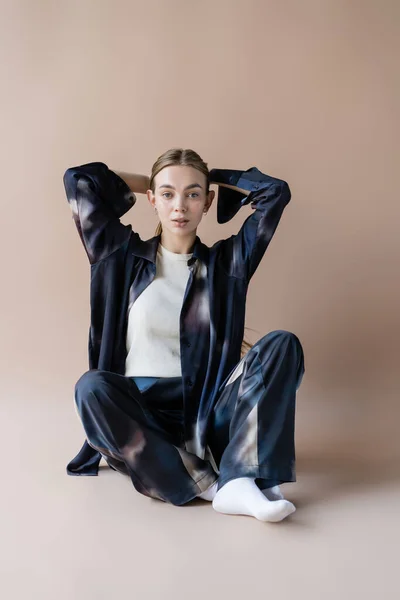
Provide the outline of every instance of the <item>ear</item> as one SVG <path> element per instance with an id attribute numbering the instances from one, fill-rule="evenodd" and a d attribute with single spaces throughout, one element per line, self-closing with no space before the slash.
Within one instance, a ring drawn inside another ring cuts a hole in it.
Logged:
<path id="1" fill-rule="evenodd" d="M 210 208 L 215 197 L 215 191 L 213 190 L 211 190 L 207 196 L 207 199 L 205 203 L 205 208 L 208 210 Z"/>
<path id="2" fill-rule="evenodd" d="M 149 202 L 152 207 L 155 208 L 155 196 L 152 191 L 153 190 L 149 189 L 145 191 Z"/>

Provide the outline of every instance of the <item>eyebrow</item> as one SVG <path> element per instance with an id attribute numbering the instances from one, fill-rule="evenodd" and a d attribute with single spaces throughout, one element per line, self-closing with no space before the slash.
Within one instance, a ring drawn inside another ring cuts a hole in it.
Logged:
<path id="1" fill-rule="evenodd" d="M 203 189 L 201 185 L 197 183 L 193 183 L 185 187 L 184 190 L 195 188 L 199 188 Z M 163 184 L 159 186 L 159 189 L 164 188 L 176 189 L 175 187 L 169 184 Z"/>

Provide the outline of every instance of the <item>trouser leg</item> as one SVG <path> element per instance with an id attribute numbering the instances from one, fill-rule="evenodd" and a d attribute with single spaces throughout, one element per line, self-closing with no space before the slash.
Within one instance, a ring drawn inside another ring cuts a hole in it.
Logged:
<path id="1" fill-rule="evenodd" d="M 303 350 L 300 341 L 293 333 L 281 330 L 271 332 L 259 340 L 246 354 L 238 364 L 221 390 L 214 407 L 212 423 L 210 429 L 210 445 L 220 472 L 218 490 L 230 480 L 239 477 L 253 477 L 260 488 L 268 487 L 285 482 L 296 481 L 294 436 L 295 418 L 295 397 L 305 371 Z"/>
<path id="2" fill-rule="evenodd" d="M 186 451 L 183 442 L 183 411 L 180 403 L 181 393 L 181 378 L 159 378 L 147 391 L 140 391 L 132 378 L 108 371 L 100 370 L 90 370 L 83 374 L 75 386 L 75 398 L 77 410 L 85 430 L 88 443 L 102 454 L 110 466 L 129 475 L 136 490 L 147 496 L 177 505 L 185 504 L 204 491 L 216 480 L 217 476 L 210 463 Z"/>

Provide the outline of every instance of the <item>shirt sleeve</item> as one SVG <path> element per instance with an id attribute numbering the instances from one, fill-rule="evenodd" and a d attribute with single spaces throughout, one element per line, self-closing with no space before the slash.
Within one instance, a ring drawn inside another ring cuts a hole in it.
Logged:
<path id="1" fill-rule="evenodd" d="M 63 181 L 68 201 L 72 211 L 72 216 L 91 264 L 98 262 L 117 250 L 130 236 L 132 229 L 131 225 L 123 225 L 119 219 L 136 203 L 136 197 L 124 180 L 114 172 L 108 168 L 106 164 L 101 162 L 94 162 L 75 167 L 68 168 L 64 174 Z"/>
<path id="2" fill-rule="evenodd" d="M 246 279 L 248 283 L 257 268 L 275 232 L 285 207 L 289 203 L 291 196 L 290 188 L 286 182 L 263 173 L 253 166 L 246 171 L 218 170 L 211 170 L 210 175 L 214 182 L 228 183 L 250 192 L 246 194 L 222 186 L 218 187 L 218 222 L 223 223 L 229 221 L 243 205 L 250 204 L 254 212 L 244 222 L 238 233 L 222 241 L 220 247 L 220 256 L 228 273 L 233 276 Z"/>

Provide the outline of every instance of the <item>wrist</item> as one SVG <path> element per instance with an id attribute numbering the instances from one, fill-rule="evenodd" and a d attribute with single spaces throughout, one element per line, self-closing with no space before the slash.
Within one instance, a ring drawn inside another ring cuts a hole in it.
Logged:
<path id="1" fill-rule="evenodd" d="M 210 173 L 210 183 L 214 183 L 218 185 L 223 185 L 227 187 L 235 187 L 243 172 L 244 171 L 239 170 L 227 169 L 211 169 L 209 173 Z"/>

